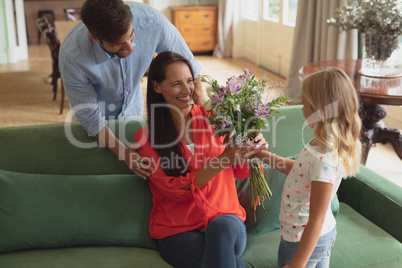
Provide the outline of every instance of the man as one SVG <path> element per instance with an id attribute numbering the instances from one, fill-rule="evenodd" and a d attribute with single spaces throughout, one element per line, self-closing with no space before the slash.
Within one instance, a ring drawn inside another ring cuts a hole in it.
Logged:
<path id="1" fill-rule="evenodd" d="M 200 66 L 189 49 L 178 31 L 161 13 L 146 5 L 138 3 L 132 3 L 126 4 L 120 0 L 86 0 L 82 7 L 81 15 L 82 21 L 75 26 L 65 38 L 61 46 L 59 65 L 62 79 L 68 97 L 77 118 L 89 134 L 113 153 L 118 159 L 123 160 L 132 171 L 144 179 L 149 176 L 152 169 L 149 165 L 150 159 L 140 157 L 134 146 L 128 148 L 116 138 L 107 125 L 109 119 L 134 117 L 143 115 L 144 103 L 140 82 L 154 56 L 155 52 L 173 51 L 181 54 L 189 60 L 194 70 L 195 78 L 200 74 Z M 197 79 L 193 100 L 197 104 L 203 104 L 204 98 L 200 81 Z"/>

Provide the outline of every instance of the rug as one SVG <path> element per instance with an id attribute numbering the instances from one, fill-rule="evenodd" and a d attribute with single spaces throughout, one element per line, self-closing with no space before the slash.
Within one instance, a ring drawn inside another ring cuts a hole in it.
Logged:
<path id="1" fill-rule="evenodd" d="M 53 102 L 53 88 L 50 83 L 49 70 L 42 71 L 16 72 L 4 73 L 0 73 L 0 127 L 49 124 L 64 122 L 66 113 L 59 115 L 60 107 L 60 81 L 58 87 L 58 94 L 57 99 Z M 64 104 L 68 107 L 68 101 Z"/>
<path id="2" fill-rule="evenodd" d="M 0 127 L 6 127 L 32 125 L 54 124 L 56 123 L 71 122 L 71 117 L 69 116 L 70 106 L 66 96 L 63 114 L 59 114 L 60 110 L 61 94 L 60 90 L 61 88 L 60 79 L 58 86 L 57 98 L 53 102 L 53 89 L 49 75 L 49 69 L 41 71 L 31 71 L 0 73 Z M 140 84 L 145 98 L 146 81 L 145 77 Z"/>

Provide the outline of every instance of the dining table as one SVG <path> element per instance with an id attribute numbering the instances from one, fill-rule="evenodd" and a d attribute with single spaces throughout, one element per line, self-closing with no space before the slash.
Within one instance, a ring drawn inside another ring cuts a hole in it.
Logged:
<path id="1" fill-rule="evenodd" d="M 71 29 L 79 22 L 80 22 L 79 20 L 75 21 L 60 20 L 56 20 L 54 23 L 59 37 L 60 43 L 61 44 Z"/>

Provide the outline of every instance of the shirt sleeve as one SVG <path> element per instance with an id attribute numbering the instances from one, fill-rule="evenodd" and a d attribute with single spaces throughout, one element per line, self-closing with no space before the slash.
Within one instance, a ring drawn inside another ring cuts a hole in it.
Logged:
<path id="1" fill-rule="evenodd" d="M 247 164 L 237 164 L 239 165 L 234 165 L 232 166 L 235 178 L 240 179 L 244 179 L 249 178 L 249 168 Z"/>
<path id="2" fill-rule="evenodd" d="M 95 136 L 106 126 L 107 122 L 105 118 L 102 114 L 97 99 L 97 95 L 91 81 L 83 74 L 86 73 L 78 67 L 71 58 L 68 57 L 60 50 L 60 58 L 59 67 L 65 91 L 75 114 L 80 123 L 83 125 L 89 136 Z"/>
<path id="3" fill-rule="evenodd" d="M 156 51 L 158 54 L 165 51 L 172 51 L 180 54 L 186 58 L 190 63 L 193 69 L 194 77 L 200 76 L 201 66 L 192 53 L 176 27 L 161 13 L 157 11 L 157 18 L 161 27 L 160 35 L 160 39 L 156 49 Z"/>
<path id="4" fill-rule="evenodd" d="M 313 157 L 312 164 L 309 166 L 308 173 L 312 182 L 314 181 L 318 181 L 323 182 L 334 184 L 336 179 L 336 178 L 340 176 L 340 171 L 339 173 L 338 165 L 334 164 L 334 160 L 329 157 L 326 155 L 319 155 Z"/>
<path id="5" fill-rule="evenodd" d="M 197 172 L 188 172 L 185 176 L 181 176 L 175 177 L 167 176 L 161 168 L 157 167 L 156 171 L 152 174 L 150 178 L 150 182 L 167 198 L 174 201 L 185 200 L 189 199 L 193 194 L 194 189 L 199 187 L 194 185 L 197 176 Z M 184 190 L 180 189 L 190 184 L 191 190 Z"/>
<path id="6" fill-rule="evenodd" d="M 138 151 L 141 156 L 147 157 L 153 159 L 155 164 L 154 166 L 155 168 L 150 177 L 150 182 L 162 195 L 171 200 L 186 200 L 193 195 L 193 188 L 198 188 L 194 185 L 197 175 L 197 171 L 192 171 L 188 172 L 185 176 L 179 176 L 175 177 L 166 175 L 166 174 L 162 168 L 162 162 L 159 157 L 158 153 L 151 147 L 147 139 L 144 138 L 147 131 L 143 128 L 148 128 L 146 126 L 138 131 L 135 138 L 136 143 L 141 145 Z M 184 190 L 180 189 L 190 184 L 192 191 Z"/>

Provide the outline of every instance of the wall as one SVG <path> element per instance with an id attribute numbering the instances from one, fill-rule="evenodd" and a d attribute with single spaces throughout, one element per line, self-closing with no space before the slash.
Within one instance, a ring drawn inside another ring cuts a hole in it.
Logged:
<path id="1" fill-rule="evenodd" d="M 38 17 L 38 10 L 52 10 L 55 14 L 55 20 L 66 20 L 66 16 L 64 12 L 64 8 L 68 8 L 81 7 L 84 0 L 68 0 L 62 1 L 58 0 L 50 1 L 29 1 L 25 0 L 24 3 L 26 18 L 26 22 L 28 34 L 29 44 L 37 44 L 38 38 L 38 32 L 35 21 Z M 41 43 L 44 44 L 44 41 L 41 37 Z"/>
<path id="2" fill-rule="evenodd" d="M 68 0 L 62 1 L 58 0 L 50 1 L 52 0 L 45 1 L 25 0 L 24 3 L 27 24 L 28 36 L 30 44 L 37 44 L 38 38 L 38 33 L 37 28 L 35 22 L 38 17 L 38 10 L 53 10 L 55 14 L 55 20 L 67 20 L 64 12 L 64 8 L 73 7 L 80 7 L 85 0 Z M 178 6 L 193 5 L 199 1 L 191 0 L 144 0 L 144 2 L 152 6 L 163 13 L 171 21 L 171 15 L 170 6 Z M 202 5 L 218 5 L 218 0 L 201 0 L 200 3 Z"/>

